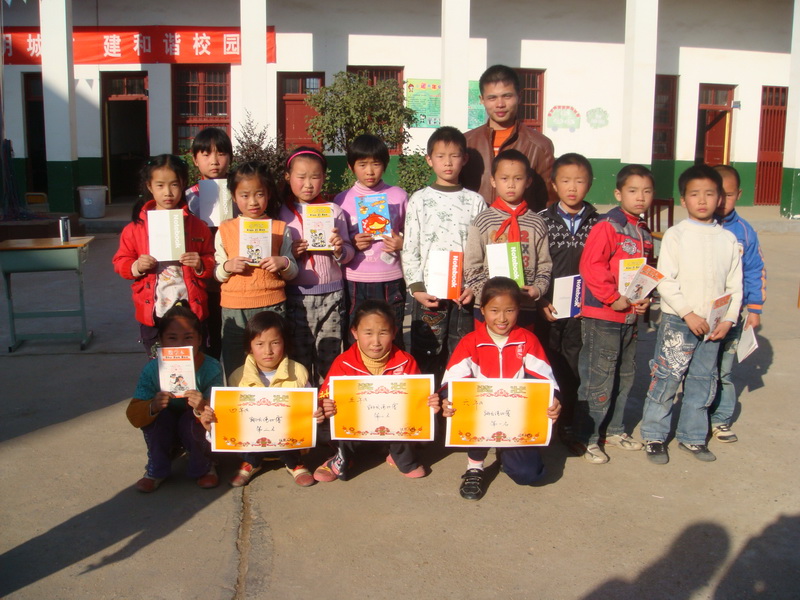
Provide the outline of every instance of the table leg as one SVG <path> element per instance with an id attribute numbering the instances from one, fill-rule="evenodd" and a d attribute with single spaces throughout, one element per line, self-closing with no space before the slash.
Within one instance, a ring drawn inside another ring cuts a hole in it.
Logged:
<path id="1" fill-rule="evenodd" d="M 13 352 L 20 344 L 16 338 L 15 324 L 13 302 L 11 287 L 11 273 L 4 273 L 7 305 L 8 312 L 10 344 L 8 348 L 9 353 Z"/>

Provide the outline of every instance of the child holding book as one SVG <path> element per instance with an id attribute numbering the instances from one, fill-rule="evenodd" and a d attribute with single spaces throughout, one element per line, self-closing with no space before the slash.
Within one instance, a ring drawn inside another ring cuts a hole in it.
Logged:
<path id="1" fill-rule="evenodd" d="M 400 188 L 386 184 L 381 177 L 389 163 L 389 150 L 385 143 L 374 135 L 365 134 L 355 138 L 347 150 L 347 164 L 356 177 L 356 182 L 352 188 L 336 196 L 335 201 L 343 210 L 349 222 L 348 234 L 355 248 L 355 256 L 345 267 L 345 290 L 348 318 L 351 323 L 355 307 L 367 299 L 384 299 L 393 307 L 396 316 L 397 334 L 394 344 L 404 349 L 402 330 L 405 309 L 406 287 L 400 261 L 400 254 L 403 244 L 403 231 L 408 198 L 406 192 Z M 390 234 L 379 235 L 373 231 L 383 231 L 388 225 Z"/>
<path id="2" fill-rule="evenodd" d="M 414 375 L 421 373 L 413 357 L 393 344 L 397 328 L 394 311 L 389 304 L 381 300 L 366 300 L 354 311 L 351 332 L 356 341 L 334 361 L 323 384 L 320 388 L 319 398 L 326 418 L 336 414 L 336 405 L 330 394 L 330 376 L 345 376 Z M 340 442 L 337 448 L 337 453 L 315 470 L 314 477 L 317 481 L 328 482 L 338 479 L 347 480 L 353 460 L 353 455 L 358 442 Z M 425 469 L 417 460 L 413 442 L 391 442 L 389 446 L 389 454 L 386 459 L 387 464 L 398 469 L 406 478 L 423 478 L 427 473 Z M 440 405 L 439 395 L 433 393 L 428 399 L 428 405 L 438 412 Z"/>
<path id="3" fill-rule="evenodd" d="M 488 280 L 482 288 L 481 309 L 484 320 L 459 343 L 450 359 L 443 381 L 443 386 L 455 379 L 472 378 L 485 379 L 496 378 L 552 380 L 556 394 L 558 387 L 540 342 L 532 333 L 517 324 L 524 294 L 514 280 L 504 277 L 495 277 Z M 518 485 L 530 485 L 544 477 L 545 468 L 538 448 L 533 445 L 509 448 L 497 449 L 497 455 L 503 470 Z M 490 449 L 485 447 L 474 447 L 467 451 L 467 470 L 462 476 L 460 494 L 464 499 L 478 500 L 485 494 L 484 477 L 484 462 Z M 548 410 L 550 420 L 557 420 L 560 410 L 560 401 L 556 397 Z M 450 398 L 443 401 L 444 417 L 452 417 L 455 412 Z"/>
<path id="4" fill-rule="evenodd" d="M 136 319 L 140 324 L 141 341 L 148 356 L 153 359 L 152 349 L 158 338 L 158 322 L 177 301 L 185 300 L 200 320 L 204 321 L 208 314 L 205 280 L 213 276 L 214 260 L 213 240 L 206 224 L 189 212 L 184 196 L 188 173 L 186 166 L 181 158 L 173 155 L 162 154 L 147 161 L 140 174 L 142 193 L 132 212 L 132 222 L 125 227 L 120 236 L 120 245 L 112 260 L 114 269 L 121 277 L 131 280 Z M 183 210 L 185 250 L 178 261 L 159 262 L 150 253 L 147 213 L 152 210 Z"/>
<path id="5" fill-rule="evenodd" d="M 581 319 L 557 312 L 553 305 L 553 293 L 556 280 L 563 277 L 579 276 L 579 264 L 588 235 L 598 216 L 596 209 L 585 200 L 593 181 L 593 171 L 590 162 L 581 154 L 569 153 L 557 158 L 553 166 L 551 184 L 559 200 L 539 213 L 547 226 L 550 256 L 552 260 L 552 283 L 539 305 L 539 317 L 536 321 L 535 330 L 543 345 L 561 391 L 562 409 L 558 424 L 559 435 L 564 443 L 578 454 L 584 453 L 574 438 L 573 423 L 580 379 L 578 369 L 578 359 L 582 345 L 581 334 Z"/>
<path id="6" fill-rule="evenodd" d="M 298 360 L 310 371 L 312 384 L 322 381 L 335 358 L 340 354 L 345 316 L 342 266 L 350 262 L 355 254 L 348 235 L 347 219 L 339 206 L 332 203 L 334 226 L 328 241 L 332 250 L 324 251 L 310 251 L 303 223 L 304 207 L 324 203 L 321 194 L 328 162 L 318 150 L 308 147 L 298 147 L 287 160 L 286 191 L 279 216 L 285 222 L 292 238 L 292 252 L 298 263 L 299 273 L 287 288 L 287 317 Z"/>
<path id="7" fill-rule="evenodd" d="M 162 348 L 192 347 L 195 375 L 195 388 L 185 392 L 185 397 L 176 397 L 173 393 L 163 390 L 160 384 L 158 360 L 149 361 L 143 369 L 134 395 L 127 408 L 127 418 L 133 426 L 142 430 L 147 448 L 148 459 L 144 476 L 136 482 L 135 488 L 142 493 L 154 492 L 171 472 L 171 455 L 176 444 L 182 445 L 188 453 L 187 476 L 196 479 L 200 488 L 215 488 L 218 484 L 218 477 L 210 456 L 210 446 L 206 440 L 204 428 L 198 420 L 207 406 L 211 388 L 223 385 L 222 369 L 218 361 L 202 353 L 202 328 L 199 318 L 183 304 L 176 304 L 160 319 L 158 329 Z"/>
<path id="8" fill-rule="evenodd" d="M 482 196 L 459 185 L 459 175 L 467 160 L 466 139 L 457 128 L 444 126 L 437 129 L 428 140 L 426 160 L 436 175 L 435 183 L 413 194 L 407 207 L 402 263 L 405 280 L 412 295 L 411 352 L 423 372 L 433 374 L 440 380 L 449 356 L 461 338 L 473 329 L 473 318 L 470 309 L 473 299 L 473 292 L 466 287 L 457 300 L 440 299 L 427 292 L 426 284 L 430 284 L 429 265 L 430 252 L 438 250 L 464 252 L 470 223 L 486 206 Z"/>
<path id="9" fill-rule="evenodd" d="M 654 180 L 651 172 L 642 165 L 628 165 L 618 172 L 614 195 L 620 205 L 599 218 L 587 237 L 579 267 L 583 282 L 581 316 L 582 347 L 579 357 L 579 386 L 576 425 L 578 440 L 587 447 L 583 457 L 592 464 L 606 464 L 609 458 L 600 445 L 613 446 L 626 450 L 641 450 L 642 444 L 626 433 L 623 421 L 625 406 L 634 380 L 638 317 L 644 313 L 649 305 L 649 299 L 632 304 L 619 290 L 620 265 L 624 260 L 647 257 L 652 251 L 652 238 L 643 217 L 653 200 Z"/>
<path id="10" fill-rule="evenodd" d="M 298 267 L 292 252 L 292 239 L 285 222 L 277 219 L 280 205 L 274 184 L 265 167 L 255 162 L 249 162 L 241 165 L 228 176 L 228 186 L 240 215 L 221 224 L 215 240 L 216 277 L 221 283 L 222 333 L 222 354 L 225 371 L 227 377 L 244 363 L 246 351 L 245 328 L 249 318 L 265 310 L 285 314 L 286 295 L 285 291 L 286 281 L 292 279 L 297 275 Z M 272 219 L 270 229 L 270 255 L 258 260 L 254 265 L 252 260 L 242 254 L 240 241 L 244 227 L 249 219 Z"/>
<path id="11" fill-rule="evenodd" d="M 497 197 L 490 207 L 480 213 L 473 221 L 469 229 L 465 258 L 465 274 L 466 286 L 479 298 L 483 287 L 489 278 L 492 267 L 488 260 L 487 245 L 520 242 L 524 282 L 521 288 L 525 296 L 521 309 L 520 322 L 527 327 L 532 325 L 536 303 L 549 288 L 552 265 L 548 245 L 547 229 L 544 220 L 528 208 L 525 198 L 525 191 L 532 181 L 528 158 L 518 150 L 511 149 L 500 152 L 493 160 L 491 167 L 491 181 Z M 483 315 L 476 310 L 476 318 L 480 321 Z"/>
<path id="12" fill-rule="evenodd" d="M 742 298 L 742 269 L 739 246 L 735 236 L 715 221 L 714 213 L 723 194 L 722 179 L 719 173 L 707 165 L 695 165 L 682 173 L 678 183 L 682 204 L 687 210 L 688 218 L 665 232 L 658 259 L 658 270 L 665 276 L 658 285 L 662 306 L 654 359 L 650 363 L 652 380 L 646 397 L 641 427 L 648 459 L 655 464 L 666 464 L 669 459 L 666 443 L 671 427 L 674 399 L 683 381 L 682 405 L 676 431 L 678 447 L 704 462 L 714 461 L 717 457 L 707 448 L 708 422 L 708 409 L 715 397 L 718 377 L 717 365 L 721 343 L 738 319 Z M 731 296 L 725 313 L 716 325 L 709 321 L 712 303 L 726 294 Z"/>

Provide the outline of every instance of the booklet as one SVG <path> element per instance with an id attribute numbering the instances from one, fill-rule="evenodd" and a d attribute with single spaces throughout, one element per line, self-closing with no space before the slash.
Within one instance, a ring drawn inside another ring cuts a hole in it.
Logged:
<path id="1" fill-rule="evenodd" d="M 727 312 L 731 302 L 731 294 L 725 294 L 712 301 L 707 319 L 709 327 L 709 334 L 714 331 Z M 704 339 L 704 341 L 708 339 L 709 335 L 707 334 Z"/>
<path id="2" fill-rule="evenodd" d="M 582 278 L 577 275 L 556 278 L 553 283 L 553 298 L 552 303 L 555 310 L 555 316 L 559 319 L 576 317 L 580 313 L 581 307 L 582 283 Z"/>
<path id="3" fill-rule="evenodd" d="M 626 296 L 631 303 L 637 302 L 646 298 L 664 277 L 658 270 L 649 265 L 644 264 L 638 271 L 630 282 L 627 289 Z"/>
<path id="4" fill-rule="evenodd" d="M 178 261 L 185 250 L 184 222 L 182 209 L 173 209 L 169 210 L 153 210 L 147 211 L 149 252 L 157 261 L 162 262 Z"/>
<path id="5" fill-rule="evenodd" d="M 758 344 L 754 328 L 750 327 L 743 330 L 737 347 L 737 358 L 739 363 L 743 362 L 754 351 L 758 348 Z"/>
<path id="6" fill-rule="evenodd" d="M 504 276 L 512 279 L 521 287 L 525 285 L 524 269 L 522 257 L 521 242 L 512 242 L 510 243 L 502 243 L 488 244 L 486 247 L 486 254 L 489 272 L 489 277 Z"/>
<path id="7" fill-rule="evenodd" d="M 646 262 L 644 257 L 638 258 L 624 259 L 619 262 L 618 285 L 618 292 L 622 295 L 628 296 L 627 288 L 637 273 Z"/>
<path id="8" fill-rule="evenodd" d="M 178 397 L 184 397 L 186 392 L 196 388 L 193 352 L 193 347 L 159 347 L 157 356 L 159 380 L 161 391 L 169 392 Z"/>
<path id="9" fill-rule="evenodd" d="M 227 187 L 227 179 L 205 179 L 198 182 L 199 191 L 198 195 L 197 212 L 196 216 L 200 218 L 210 227 L 218 227 L 224 221 L 233 218 L 233 202 L 230 192 Z"/>
<path id="10" fill-rule="evenodd" d="M 462 293 L 464 252 L 455 252 L 444 250 L 431 250 L 428 255 L 428 280 L 425 282 L 427 293 L 439 299 L 457 300 Z"/>
<path id="11" fill-rule="evenodd" d="M 239 238 L 239 256 L 245 257 L 249 265 L 258 265 L 262 260 L 271 256 L 272 246 L 272 221 L 269 219 L 253 219 L 240 217 L 239 221 L 240 225 Z"/>
<path id="12" fill-rule="evenodd" d="M 386 194 L 372 194 L 361 197 L 356 197 L 356 206 L 358 229 L 359 233 L 367 233 L 371 234 L 373 239 L 378 240 L 382 239 L 382 235 L 391 235 L 392 231 L 388 200 Z"/>
<path id="13" fill-rule="evenodd" d="M 333 230 L 335 226 L 333 205 L 328 204 L 305 204 L 302 206 L 303 216 L 303 234 L 304 238 L 308 243 L 307 251 L 329 251 L 333 249 L 329 241 L 333 234 Z"/>

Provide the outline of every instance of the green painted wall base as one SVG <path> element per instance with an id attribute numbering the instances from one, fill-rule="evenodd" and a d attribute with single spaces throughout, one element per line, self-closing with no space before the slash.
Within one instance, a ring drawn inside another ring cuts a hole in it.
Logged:
<path id="1" fill-rule="evenodd" d="M 783 172 L 782 193 L 780 208 L 780 212 L 781 216 L 792 219 L 800 219 L 800 168 L 784 168 Z"/>
<path id="2" fill-rule="evenodd" d="M 76 161 L 68 161 L 62 162 L 54 161 L 48 162 L 48 201 L 52 212 L 78 212 L 78 204 L 76 188 L 82 185 L 100 185 L 104 183 L 102 157 L 80 158 Z M 27 178 L 27 158 L 14 158 L 12 164 L 13 174 L 21 199 L 29 189 Z"/>

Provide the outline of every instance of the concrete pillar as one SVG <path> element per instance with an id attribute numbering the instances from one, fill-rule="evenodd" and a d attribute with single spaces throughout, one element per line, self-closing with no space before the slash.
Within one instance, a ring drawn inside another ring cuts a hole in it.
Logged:
<path id="1" fill-rule="evenodd" d="M 238 88 L 241 95 L 242 119 L 249 113 L 257 127 L 267 127 L 271 120 L 267 111 L 267 98 L 268 90 L 274 90 L 274 72 L 270 80 L 267 64 L 267 0 L 240 0 L 241 54 L 241 84 Z M 233 130 L 240 128 L 240 123 L 232 122 Z"/>
<path id="2" fill-rule="evenodd" d="M 626 12 L 622 124 L 621 159 L 623 163 L 632 163 L 651 164 L 655 82 L 656 68 L 658 24 L 658 0 L 626 0 Z"/>
<path id="3" fill-rule="evenodd" d="M 441 0 L 441 42 L 442 46 L 441 101 L 441 124 L 454 126 L 465 132 L 468 128 L 469 68 L 470 14 L 470 0 Z"/>
<path id="4" fill-rule="evenodd" d="M 45 140 L 47 152 L 48 196 L 50 207 L 55 212 L 75 212 L 75 190 L 78 180 L 74 68 L 72 40 L 72 0 L 40 0 L 41 53 L 45 128 Z"/>
<path id="5" fill-rule="evenodd" d="M 800 219 L 800 3 L 795 2 L 794 6 L 790 66 L 790 70 L 784 157 L 783 179 L 780 210 L 782 216 L 794 219 Z"/>

